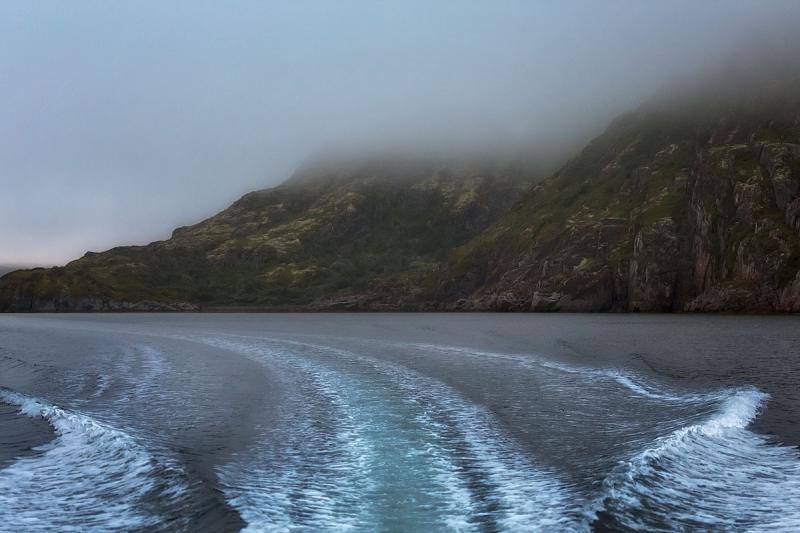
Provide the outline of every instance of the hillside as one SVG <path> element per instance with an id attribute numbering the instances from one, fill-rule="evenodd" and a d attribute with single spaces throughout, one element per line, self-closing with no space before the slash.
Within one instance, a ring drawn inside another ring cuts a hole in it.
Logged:
<path id="1" fill-rule="evenodd" d="M 430 274 L 454 247 L 466 243 L 509 208 L 536 174 L 519 164 L 473 163 L 386 156 L 343 161 L 327 160 L 305 167 L 283 185 L 247 194 L 220 213 L 195 225 L 176 229 L 170 239 L 143 246 L 127 246 L 87 255 L 60 268 L 17 271 L 0 280 L 0 309 L 9 311 L 184 310 L 226 308 L 296 309 L 407 308 L 421 289 L 417 281 Z"/>
<path id="2" fill-rule="evenodd" d="M 800 312 L 800 78 L 764 76 L 695 86 L 663 94 L 616 121 L 547 180 L 529 164 L 472 162 L 404 157 L 328 158 L 306 166 L 281 186 L 247 194 L 227 209 L 195 225 L 176 229 L 168 240 L 88 254 L 60 268 L 17 271 L 0 279 L 0 311 L 259 309 L 304 310 L 643 311 Z"/>
<path id="3" fill-rule="evenodd" d="M 443 269 L 432 297 L 443 309 L 565 311 L 659 311 L 797 312 L 800 308 L 800 85 L 795 78 L 784 83 L 742 88 L 726 93 L 714 92 L 718 87 L 658 100 L 620 118 L 557 173 L 534 188 L 492 227 L 456 251 Z"/>

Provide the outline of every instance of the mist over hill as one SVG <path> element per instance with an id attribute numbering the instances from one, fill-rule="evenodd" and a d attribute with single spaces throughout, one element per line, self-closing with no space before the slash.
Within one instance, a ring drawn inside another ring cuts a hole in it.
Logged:
<path id="1" fill-rule="evenodd" d="M 234 10 L 215 2 L 176 0 L 146 10 L 130 4 L 78 0 L 67 9 L 53 1 L 0 3 L 0 147 L 0 263 L 61 265 L 87 252 L 166 239 L 172 228 L 207 218 L 248 191 L 277 186 L 309 157 L 331 150 L 353 153 L 403 151 L 415 156 L 467 153 L 502 159 L 552 160 L 560 166 L 621 113 L 635 108 L 662 86 L 670 99 L 685 85 L 738 63 L 759 79 L 767 77 L 753 67 L 768 64 L 787 49 L 796 57 L 796 22 L 800 17 L 800 3 L 781 0 L 674 0 L 662 3 L 618 0 L 607 6 L 584 0 L 558 2 L 410 0 L 394 3 L 355 1 L 263 2 L 240 0 Z"/>
<path id="2" fill-rule="evenodd" d="M 543 176 L 536 169 L 517 162 L 456 162 L 448 160 L 386 156 L 343 161 L 325 159 L 304 167 L 282 185 L 246 194 L 223 212 L 197 224 L 176 229 L 171 238 L 144 246 L 119 247 L 100 253 L 89 253 L 61 268 L 16 272 L 0 284 L 0 305 L 7 310 L 181 310 L 226 307 L 293 308 L 349 308 L 360 304 L 368 293 L 376 307 L 396 308 L 416 305 L 421 280 L 432 273 L 453 247 L 464 244 L 490 225 L 522 195 L 526 187 Z"/>
<path id="3" fill-rule="evenodd" d="M 450 307 L 475 310 L 600 311 L 689 311 L 792 312 L 800 310 L 800 225 L 798 221 L 800 175 L 800 78 L 794 69 L 757 81 L 726 77 L 700 91 L 684 93 L 683 98 L 656 99 L 614 121 L 608 129 L 554 175 L 536 186 L 491 228 L 451 255 L 436 300 L 458 302 Z"/>
<path id="4" fill-rule="evenodd" d="M 794 312 L 800 309 L 800 69 L 791 47 L 747 52 L 694 79 L 669 86 L 637 108 L 617 117 L 606 130 L 563 164 L 564 153 L 548 153 L 534 146 L 528 151 L 449 151 L 397 149 L 332 150 L 310 158 L 283 184 L 244 195 L 228 208 L 199 223 L 175 229 L 170 238 L 141 246 L 124 246 L 86 255 L 62 267 L 14 272 L 0 280 L 0 309 L 11 311 L 253 309 L 318 310 L 681 311 Z"/>

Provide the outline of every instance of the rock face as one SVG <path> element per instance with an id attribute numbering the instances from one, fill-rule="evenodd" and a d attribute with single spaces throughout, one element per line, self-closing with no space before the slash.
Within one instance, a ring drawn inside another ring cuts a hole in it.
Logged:
<path id="1" fill-rule="evenodd" d="M 442 309 L 532 311 L 636 311 L 795 312 L 800 310 L 800 209 L 800 92 L 783 89 L 741 99 L 719 101 L 712 105 L 689 102 L 668 109 L 651 104 L 621 118 L 560 171 L 531 190 L 517 205 L 491 228 L 454 253 L 442 274 L 434 298 Z"/>
<path id="2" fill-rule="evenodd" d="M 120 247 L 100 253 L 89 253 L 61 268 L 16 271 L 0 279 L 0 311 L 165 311 L 216 308 L 298 309 L 339 310 L 368 309 L 396 310 L 417 307 L 422 287 L 420 281 L 431 273 L 454 247 L 462 245 L 491 224 L 518 199 L 537 174 L 527 167 L 516 164 L 482 163 L 457 163 L 442 160 L 386 157 L 343 161 L 323 161 L 303 169 L 281 186 L 247 194 L 227 209 L 197 225 L 175 229 L 171 238 L 144 246 Z"/>
<path id="3" fill-rule="evenodd" d="M 791 79 L 720 98 L 713 89 L 649 104 L 614 121 L 609 128 L 555 174 L 540 182 L 531 170 L 519 165 L 373 159 L 310 166 L 279 187 L 250 193 L 220 213 L 196 225 L 175 230 L 171 238 L 145 246 L 116 248 L 102 253 L 90 253 L 64 267 L 13 272 L 0 279 L 0 311 L 115 310 L 182 310 L 228 308 L 303 310 L 444 310 L 678 312 L 800 312 L 800 82 Z"/>

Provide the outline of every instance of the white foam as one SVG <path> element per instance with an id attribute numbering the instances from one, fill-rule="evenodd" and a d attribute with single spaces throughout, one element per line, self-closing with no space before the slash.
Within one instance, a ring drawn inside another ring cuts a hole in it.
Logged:
<path id="1" fill-rule="evenodd" d="M 498 525 L 505 530 L 534 529 L 573 529 L 578 527 L 573 512 L 580 504 L 581 498 L 567 489 L 555 473 L 535 464 L 519 450 L 517 446 L 498 429 L 491 414 L 479 406 L 463 399 L 455 390 L 439 381 L 419 374 L 407 368 L 380 360 L 324 346 L 315 347 L 336 352 L 343 356 L 357 358 L 381 373 L 388 375 L 412 397 L 432 406 L 448 419 L 448 425 L 462 433 L 463 442 L 469 449 L 470 458 L 476 462 L 478 473 L 484 476 L 489 490 L 486 494 L 474 495 L 469 505 L 456 508 L 454 517 L 472 514 L 476 515 L 482 512 L 479 505 L 493 500 L 499 507 L 495 517 Z M 430 427 L 432 435 L 447 446 L 447 439 L 436 432 L 441 428 L 433 423 Z M 451 457 L 459 452 L 449 448 L 446 452 Z"/>
<path id="2" fill-rule="evenodd" d="M 424 430 L 425 448 L 423 459 L 431 464 L 431 472 L 442 494 L 426 495 L 430 498 L 445 496 L 444 507 L 437 510 L 448 529 L 469 531 L 477 529 L 488 520 L 505 529 L 533 528 L 548 529 L 573 529 L 580 526 L 576 520 L 580 507 L 580 498 L 566 489 L 555 474 L 533 463 L 508 439 L 498 431 L 487 411 L 463 399 L 453 390 L 436 380 L 419 375 L 403 367 L 331 347 L 282 339 L 257 338 L 258 344 L 227 343 L 241 351 L 254 350 L 263 354 L 289 353 L 287 349 L 277 350 L 271 349 L 263 343 L 275 343 L 326 352 L 344 360 L 354 361 L 375 371 L 375 375 L 389 377 L 406 401 L 413 404 L 414 421 Z M 343 403 L 342 413 L 368 407 Z M 360 445 L 370 450 L 371 442 L 361 434 Z M 319 373 L 318 366 L 305 362 L 308 371 Z M 380 409 L 387 410 L 385 416 L 389 416 L 393 405 L 381 405 Z M 236 496 L 230 501 L 235 505 L 242 503 L 242 496 Z M 367 456 L 361 463 L 366 469 L 370 461 Z M 363 511 L 354 524 L 362 524 Z M 246 520 L 251 511 L 244 509 L 242 513 Z M 368 480 L 375 473 L 365 472 Z M 333 394 L 337 391 L 326 390 L 326 394 Z M 219 345 L 220 340 L 208 340 Z M 359 505 L 370 504 L 362 500 Z M 364 495 L 369 499 L 369 490 Z M 424 495 L 419 504 L 424 504 Z"/>
<path id="3" fill-rule="evenodd" d="M 795 450 L 776 445 L 747 429 L 768 397 L 765 393 L 749 387 L 718 393 L 719 409 L 705 421 L 684 427 L 660 439 L 628 461 L 621 463 L 605 481 L 602 495 L 595 503 L 591 513 L 607 511 L 616 523 L 628 528 L 641 529 L 667 528 L 676 529 L 767 531 L 796 531 L 800 520 L 800 458 Z"/>
<path id="4" fill-rule="evenodd" d="M 55 430 L 55 440 L 39 449 L 40 455 L 22 458 L 0 471 L 0 527 L 12 531 L 58 530 L 63 531 L 84 531 L 88 529 L 123 530 L 152 527 L 159 523 L 159 516 L 147 510 L 143 503 L 145 496 L 154 489 L 158 476 L 156 464 L 146 449 L 125 433 L 83 414 L 60 408 L 41 399 L 0 388 L 0 401 L 19 406 L 22 415 L 45 418 Z"/>
<path id="5" fill-rule="evenodd" d="M 683 427 L 661 438 L 629 460 L 620 464 L 604 483 L 602 495 L 589 507 L 587 520 L 592 520 L 600 509 L 608 511 L 616 522 L 614 526 L 639 530 L 697 530 L 796 531 L 800 520 L 800 457 L 796 450 L 776 445 L 747 429 L 769 396 L 752 387 L 699 394 L 676 394 L 652 385 L 630 373 L 618 370 L 584 367 L 557 362 L 531 355 L 502 354 L 458 347 L 420 344 L 419 349 L 506 360 L 527 368 L 542 367 L 584 376 L 590 379 L 612 380 L 638 396 L 664 402 L 701 405 L 718 404 L 715 413 L 702 422 Z"/>
<path id="6" fill-rule="evenodd" d="M 360 434 L 344 400 L 325 374 L 278 350 L 208 337 L 192 339 L 236 352 L 262 362 L 266 359 L 284 365 L 290 371 L 301 371 L 308 384 L 289 383 L 313 395 L 309 397 L 290 396 L 293 405 L 285 406 L 270 438 L 237 457 L 219 471 L 227 501 L 238 511 L 247 524 L 246 531 L 286 531 L 298 528 L 351 530 L 361 521 L 366 521 L 365 511 L 359 503 L 360 496 L 367 491 L 371 482 L 363 473 L 363 467 L 371 453 L 368 443 Z M 331 410 L 336 418 L 333 433 L 329 434 L 313 426 L 314 418 L 321 416 L 321 409 Z"/>

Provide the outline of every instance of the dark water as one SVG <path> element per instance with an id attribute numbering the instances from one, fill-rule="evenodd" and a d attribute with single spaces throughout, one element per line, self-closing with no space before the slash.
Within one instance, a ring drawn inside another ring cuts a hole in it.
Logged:
<path id="1" fill-rule="evenodd" d="M 593 315 L 140 315 L 0 316 L 0 529 L 11 531 L 64 530 L 308 531 L 331 530 L 382 531 L 798 531 L 800 522 L 800 319 L 793 317 L 627 316 Z"/>

